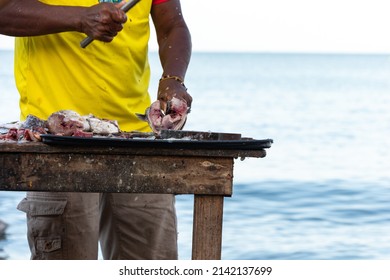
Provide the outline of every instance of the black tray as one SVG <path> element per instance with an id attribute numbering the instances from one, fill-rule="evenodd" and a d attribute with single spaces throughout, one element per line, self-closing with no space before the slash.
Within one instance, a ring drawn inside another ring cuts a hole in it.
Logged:
<path id="1" fill-rule="evenodd" d="M 266 148 L 270 148 L 273 141 L 272 139 L 255 140 L 250 138 L 238 140 L 192 140 L 170 139 L 146 139 L 148 138 L 136 139 L 115 138 L 105 137 L 95 137 L 89 138 L 85 137 L 65 136 L 60 136 L 45 134 L 41 135 L 43 143 L 53 145 L 62 145 L 85 146 L 98 147 L 96 146 L 113 147 L 146 148 L 161 148 L 184 149 L 203 149 L 226 150 L 257 150 Z"/>

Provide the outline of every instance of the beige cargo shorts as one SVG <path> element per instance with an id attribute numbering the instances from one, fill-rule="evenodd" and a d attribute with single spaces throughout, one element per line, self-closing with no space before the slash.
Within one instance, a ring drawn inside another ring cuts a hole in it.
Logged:
<path id="1" fill-rule="evenodd" d="M 16 207 L 27 214 L 27 236 L 31 254 L 31 259 L 46 260 L 50 259 L 71 260 L 91 260 L 98 258 L 98 242 L 100 241 L 103 259 L 124 259 L 129 260 L 142 259 L 146 260 L 171 259 L 177 259 L 177 224 L 175 208 L 175 195 L 163 194 L 89 193 L 63 193 L 29 192 L 26 197 Z"/>

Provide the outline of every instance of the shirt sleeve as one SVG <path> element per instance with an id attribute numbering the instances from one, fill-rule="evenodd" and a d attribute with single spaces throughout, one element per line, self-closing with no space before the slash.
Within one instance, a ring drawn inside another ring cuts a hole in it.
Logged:
<path id="1" fill-rule="evenodd" d="M 152 5 L 160 4 L 166 2 L 170 1 L 168 0 L 153 0 Z"/>

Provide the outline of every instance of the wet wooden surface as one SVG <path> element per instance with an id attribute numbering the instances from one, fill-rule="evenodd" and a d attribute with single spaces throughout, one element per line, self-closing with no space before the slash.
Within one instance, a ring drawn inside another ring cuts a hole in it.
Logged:
<path id="1" fill-rule="evenodd" d="M 6 153 L 0 155 L 0 185 L 2 190 L 15 191 L 41 191 L 64 192 L 122 192 L 145 193 L 194 194 L 230 195 L 232 187 L 233 167 L 233 158 L 220 158 L 173 156 L 152 156 L 66 153 L 51 154 L 29 153 Z"/>
<path id="2" fill-rule="evenodd" d="M 152 193 L 185 194 L 195 194 L 194 205 L 193 243 L 192 259 L 221 259 L 223 206 L 224 197 L 232 195 L 234 159 L 238 158 L 253 157 L 261 158 L 266 156 L 265 150 L 215 150 L 163 149 L 116 147 L 93 147 L 53 146 L 40 143 L 0 143 L 0 190 L 9 191 L 96 192 Z"/>

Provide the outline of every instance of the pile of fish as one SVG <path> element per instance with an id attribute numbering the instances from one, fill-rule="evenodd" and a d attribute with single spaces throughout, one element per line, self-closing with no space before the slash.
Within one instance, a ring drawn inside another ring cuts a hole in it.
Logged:
<path id="1" fill-rule="evenodd" d="M 47 133 L 47 131 L 44 125 L 44 121 L 31 115 L 29 115 L 25 122 L 18 122 L 8 123 L 0 126 L 0 140 L 7 141 L 40 141 L 40 135 Z"/>
<path id="2" fill-rule="evenodd" d="M 66 136 L 93 137 L 94 134 L 101 135 L 108 135 L 121 132 L 120 131 L 118 124 L 116 121 L 100 119 L 92 115 L 82 116 L 73 111 L 68 110 L 64 111 L 60 111 L 50 115 L 46 123 L 47 130 L 51 134 Z"/>
<path id="3" fill-rule="evenodd" d="M 63 136 L 90 137 L 109 137 L 132 138 L 139 135 L 146 136 L 150 136 L 150 133 L 138 133 L 136 132 L 128 133 L 121 131 L 117 122 L 113 120 L 100 119 L 91 114 L 83 116 L 72 110 L 61 110 L 50 115 L 47 120 L 43 120 L 33 115 L 29 115 L 24 122 L 16 122 L 0 125 L 0 141 L 27 141 L 40 142 L 42 134 L 49 134 Z M 174 97 L 170 102 L 167 103 L 168 107 L 165 113 L 161 110 L 160 101 L 154 102 L 146 111 L 144 115 L 136 114 L 140 119 L 148 122 L 153 131 L 153 136 L 158 136 L 162 130 L 170 129 L 171 130 L 178 130 L 183 128 L 189 111 L 185 102 Z"/>
<path id="4" fill-rule="evenodd" d="M 66 136 L 92 137 L 95 135 L 108 135 L 121 132 L 116 121 L 100 119 L 92 115 L 82 116 L 75 112 L 70 110 L 63 110 L 54 113 L 49 116 L 47 120 L 43 120 L 33 115 L 29 115 L 24 122 L 15 122 L 0 126 L 0 140 L 21 141 L 31 141 L 36 142 L 41 141 L 40 134 L 50 134 Z"/>

